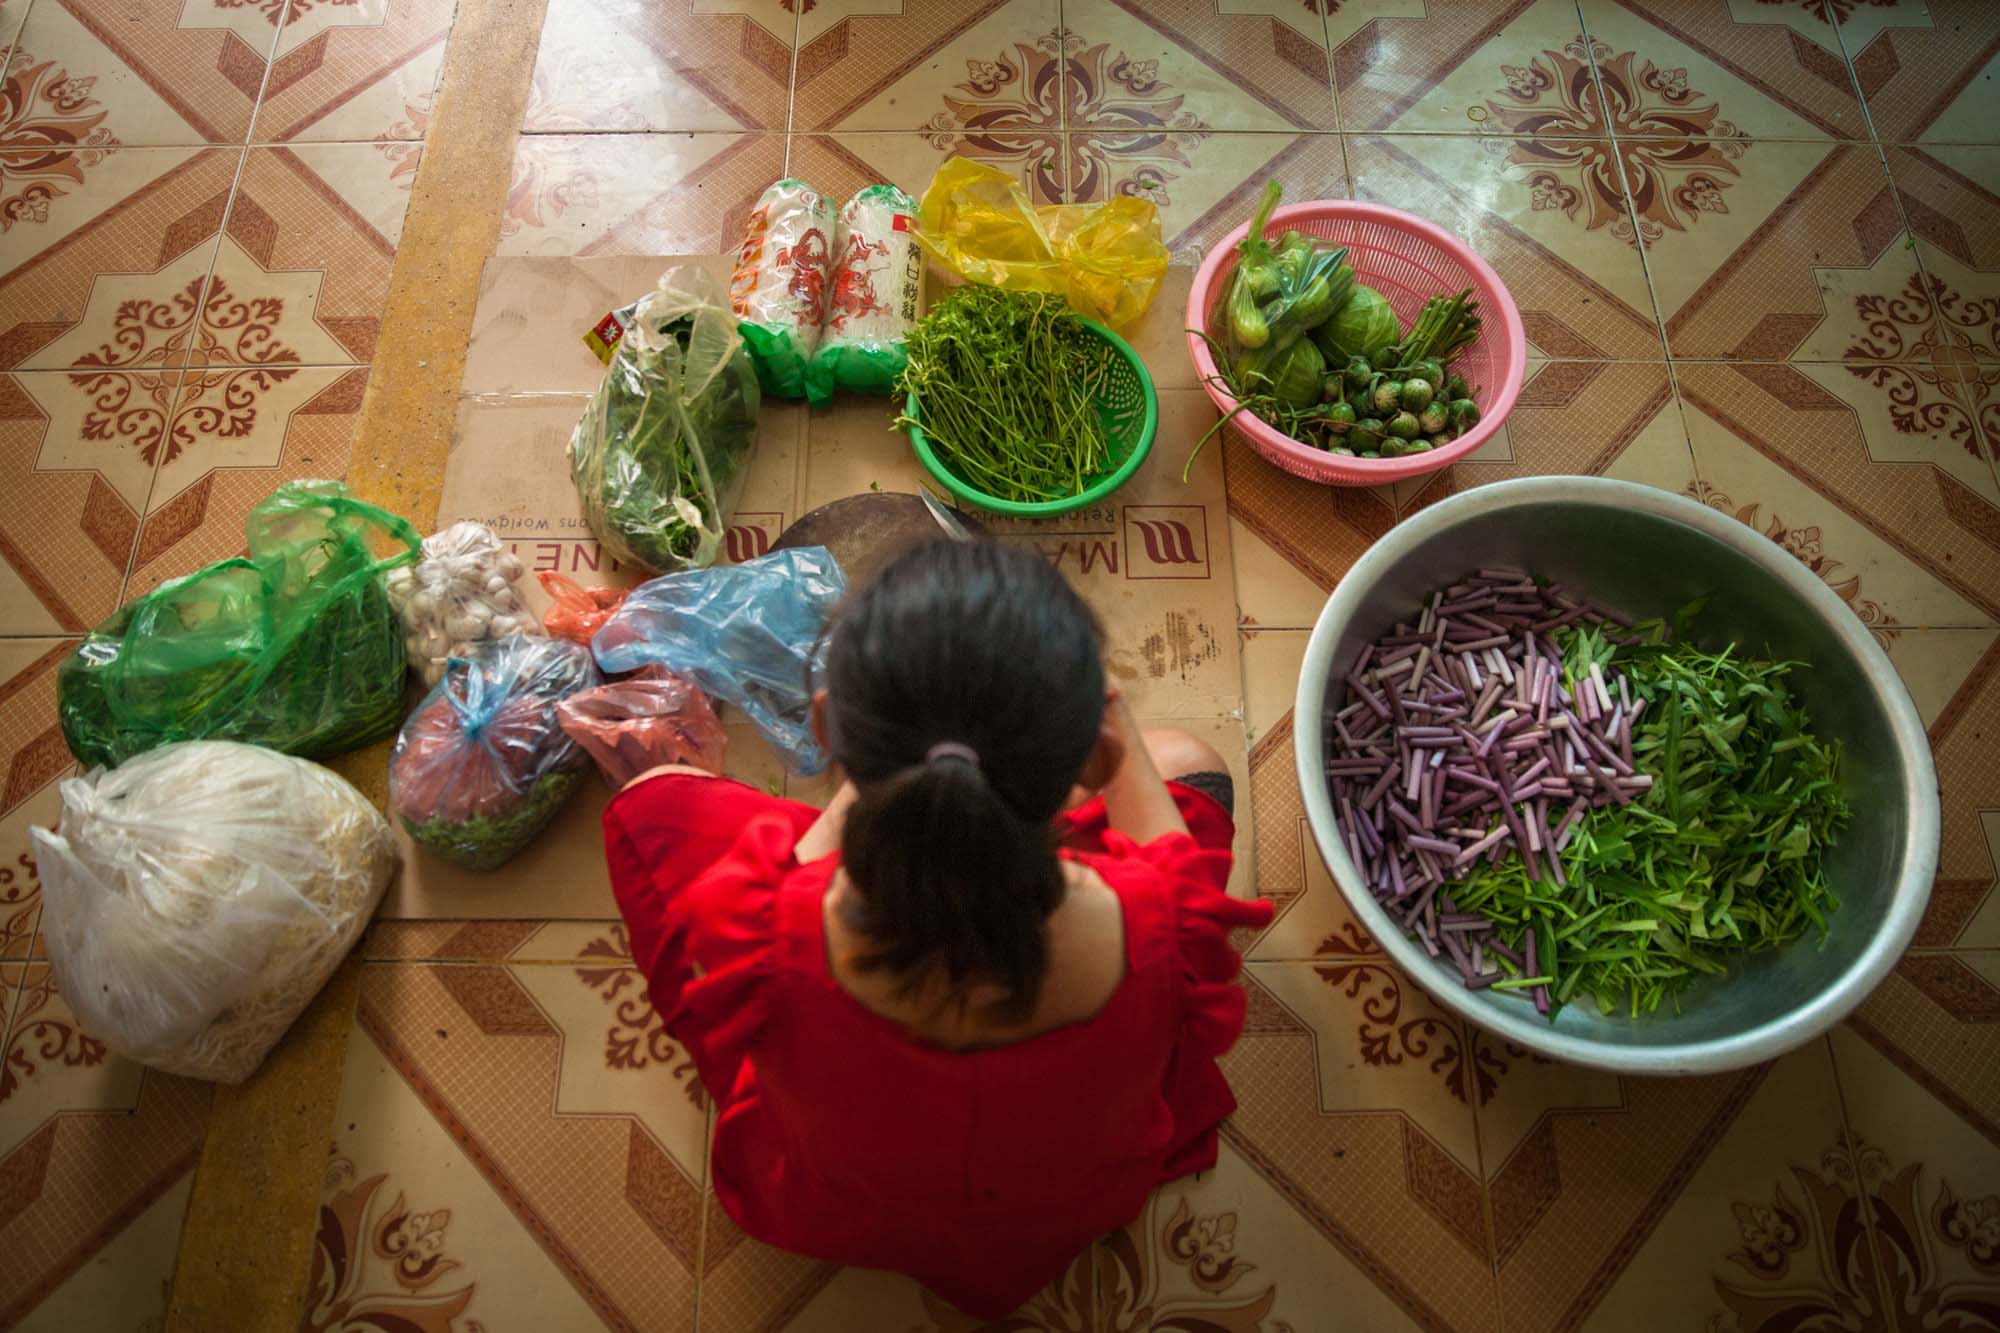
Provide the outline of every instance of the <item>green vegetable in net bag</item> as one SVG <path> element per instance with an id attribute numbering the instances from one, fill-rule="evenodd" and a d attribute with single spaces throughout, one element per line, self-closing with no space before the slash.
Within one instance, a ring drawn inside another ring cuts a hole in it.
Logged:
<path id="1" fill-rule="evenodd" d="M 568 447 L 571 473 L 588 527 L 612 556 L 664 573 L 712 563 L 721 545 L 725 521 L 742 486 L 756 434 L 760 399 L 755 370 L 717 281 L 699 267 L 683 266 L 667 271 L 655 291 L 639 302 L 633 327 L 618 343 L 600 387 L 578 423 Z"/>
<path id="2" fill-rule="evenodd" d="M 304 480 L 285 484 L 251 511 L 246 524 L 249 553 L 167 583 L 120 609 L 91 632 L 58 672 L 58 714 L 70 751 L 84 764 L 112 766 L 161 744 L 190 739 L 230 739 L 309 757 L 349 750 L 393 732 L 401 715 L 406 665 L 402 629 L 383 588 L 383 571 L 415 559 L 420 537 L 406 520 L 355 499 L 340 482 Z"/>

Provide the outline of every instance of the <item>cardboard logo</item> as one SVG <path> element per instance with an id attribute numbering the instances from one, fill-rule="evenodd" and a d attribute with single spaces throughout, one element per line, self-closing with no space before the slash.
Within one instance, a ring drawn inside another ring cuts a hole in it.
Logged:
<path id="1" fill-rule="evenodd" d="M 1211 577 L 1205 506 L 1127 506 L 1123 512 L 1127 578 L 1136 579 L 1200 580 Z"/>
<path id="2" fill-rule="evenodd" d="M 724 534 L 724 556 L 729 563 L 737 564 L 768 554 L 772 545 L 784 528 L 784 514 L 772 512 L 740 512 L 734 515 Z"/>

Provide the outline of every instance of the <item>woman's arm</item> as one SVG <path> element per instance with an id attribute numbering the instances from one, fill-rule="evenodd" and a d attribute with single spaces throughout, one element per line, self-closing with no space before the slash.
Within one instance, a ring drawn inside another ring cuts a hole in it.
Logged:
<path id="1" fill-rule="evenodd" d="M 1101 791 L 1110 826 L 1143 844 L 1171 832 L 1187 832 L 1187 826 L 1152 759 L 1144 737 L 1122 696 L 1114 694 L 1108 702 L 1109 720 L 1118 735 L 1123 751 L 1119 765 Z"/>
<path id="2" fill-rule="evenodd" d="M 824 857 L 840 848 L 846 815 L 856 801 L 858 794 L 853 782 L 849 781 L 843 783 L 819 817 L 808 829 L 796 845 L 794 855 L 798 862 L 803 863 Z"/>
<path id="3" fill-rule="evenodd" d="M 671 775 L 680 775 L 704 778 L 712 778 L 718 775 L 693 766 L 678 764 L 667 764 L 653 767 L 640 773 L 628 781 L 620 788 L 621 792 L 627 790 L 656 776 Z"/>

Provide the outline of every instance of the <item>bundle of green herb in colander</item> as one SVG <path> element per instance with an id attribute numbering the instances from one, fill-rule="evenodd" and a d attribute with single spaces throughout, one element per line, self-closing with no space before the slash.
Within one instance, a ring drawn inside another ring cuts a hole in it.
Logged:
<path id="1" fill-rule="evenodd" d="M 948 291 L 906 337 L 908 361 L 898 386 L 917 400 L 918 416 L 899 416 L 898 426 L 919 426 L 937 457 L 969 485 L 998 499 L 1021 503 L 1046 502 L 1079 495 L 1111 466 L 1110 443 L 1095 402 L 1110 370 L 1105 344 L 1055 296 L 968 284 Z"/>

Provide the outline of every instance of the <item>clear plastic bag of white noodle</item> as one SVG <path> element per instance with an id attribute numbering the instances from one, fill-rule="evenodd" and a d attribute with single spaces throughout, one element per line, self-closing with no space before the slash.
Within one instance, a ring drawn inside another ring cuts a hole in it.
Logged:
<path id="1" fill-rule="evenodd" d="M 121 1056 L 166 1072 L 229 1083 L 248 1078 L 344 958 L 370 918 L 395 868 L 398 853 L 388 823 L 369 801 L 339 776 L 309 761 L 234 742 L 191 741 L 149 750 L 120 766 L 62 782 L 60 828 L 30 830 L 42 886 L 43 932 L 59 989 L 85 1029 Z"/>
<path id="2" fill-rule="evenodd" d="M 635 588 L 591 643 L 600 668 L 609 676 L 656 665 L 691 679 L 711 698 L 742 711 L 778 753 L 788 770 L 809 775 L 822 770 L 827 758 L 810 730 L 810 680 L 824 677 L 824 627 L 846 590 L 846 577 L 827 548 L 814 546 L 780 550 L 743 563 L 657 578 Z"/>
<path id="3" fill-rule="evenodd" d="M 633 325 L 616 346 L 602 383 L 575 428 L 568 449 L 571 474 L 587 526 L 612 556 L 664 573 L 712 563 L 720 548 L 727 518 L 741 490 L 756 438 L 760 397 L 754 366 L 719 283 L 700 267 L 679 266 L 665 272 L 656 290 L 639 302 Z"/>

